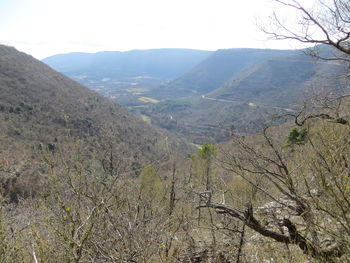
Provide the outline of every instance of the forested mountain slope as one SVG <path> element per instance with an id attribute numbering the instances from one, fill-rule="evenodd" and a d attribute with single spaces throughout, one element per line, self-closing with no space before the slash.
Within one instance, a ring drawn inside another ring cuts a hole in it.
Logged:
<path id="1" fill-rule="evenodd" d="M 219 88 L 206 95 L 209 97 L 222 98 L 244 102 L 262 103 L 271 106 L 276 106 L 291 105 L 296 102 L 297 98 L 306 93 L 309 87 L 322 84 L 323 87 L 340 85 L 339 80 L 336 76 L 345 73 L 345 63 L 338 62 L 317 60 L 299 51 L 291 56 L 270 58 L 263 61 L 236 75 L 226 82 Z"/>
<path id="2" fill-rule="evenodd" d="M 53 144 L 58 142 L 69 133 L 72 137 L 96 141 L 107 138 L 119 145 L 122 154 L 129 156 L 141 156 L 146 159 L 153 159 L 157 156 L 164 156 L 172 145 L 176 150 L 177 143 L 171 138 L 161 132 L 130 113 L 125 109 L 72 80 L 53 70 L 43 63 L 10 47 L 0 46 L 0 135 L 10 141 L 21 142 L 28 147 L 31 142 L 39 142 Z"/>
<path id="3" fill-rule="evenodd" d="M 198 94 L 204 94 L 209 92 L 218 88 L 228 80 L 237 74 L 262 61 L 275 57 L 286 56 L 294 53 L 297 51 L 285 50 L 253 49 L 223 49 L 217 51 L 182 76 L 166 85 L 159 88 L 160 95 L 164 97 L 173 97 L 171 96 L 181 97 Z"/>

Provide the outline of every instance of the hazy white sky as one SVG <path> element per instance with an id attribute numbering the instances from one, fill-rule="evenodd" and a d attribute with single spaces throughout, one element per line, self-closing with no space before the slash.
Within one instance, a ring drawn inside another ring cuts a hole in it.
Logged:
<path id="1" fill-rule="evenodd" d="M 297 47 L 296 43 L 292 43 L 277 41 L 267 41 L 266 36 L 257 29 L 255 18 L 266 19 L 271 12 L 270 0 L 0 0 L 0 43 L 12 46 L 33 56 L 40 59 L 54 54 L 77 51 L 88 52 L 93 52 L 105 50 L 117 50 L 121 51 L 135 49 L 164 48 L 188 48 L 214 50 L 222 48 L 252 47 L 259 48 L 293 48 Z"/>

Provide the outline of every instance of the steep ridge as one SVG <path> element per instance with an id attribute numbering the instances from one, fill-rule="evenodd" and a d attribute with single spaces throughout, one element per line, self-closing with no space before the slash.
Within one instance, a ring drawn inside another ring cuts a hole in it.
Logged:
<path id="1" fill-rule="evenodd" d="M 0 136 L 3 146 L 7 148 L 14 144 L 29 148 L 39 143 L 53 145 L 60 142 L 68 133 L 75 138 L 81 138 L 91 142 L 99 142 L 107 137 L 120 147 L 120 155 L 131 156 L 136 159 L 151 160 L 166 156 L 170 149 L 177 150 L 181 148 L 185 150 L 189 149 L 182 141 L 174 139 L 146 123 L 123 108 L 72 80 L 53 70 L 43 63 L 11 47 L 0 45 Z"/>
<path id="2" fill-rule="evenodd" d="M 167 97 L 182 97 L 192 95 L 207 93 L 218 88 L 232 77 L 254 65 L 272 57 L 276 57 L 287 56 L 296 52 L 295 51 L 287 50 L 252 49 L 225 49 L 223 50 L 219 50 L 203 61 L 181 77 L 159 88 L 158 92 L 158 96 Z"/>
<path id="3" fill-rule="evenodd" d="M 341 74 L 345 69 L 344 64 L 331 61 L 316 60 L 313 58 L 304 54 L 299 51 L 290 56 L 270 58 L 244 71 L 240 74 L 236 75 L 226 82 L 219 88 L 207 94 L 207 97 L 216 98 L 223 98 L 230 100 L 245 102 L 247 103 L 252 102 L 256 104 L 262 104 L 272 106 L 279 106 L 288 105 L 291 107 L 301 95 L 306 93 L 308 88 L 312 85 L 321 85 L 326 86 L 335 85 L 339 85 L 338 78 L 333 78 L 337 74 Z"/>

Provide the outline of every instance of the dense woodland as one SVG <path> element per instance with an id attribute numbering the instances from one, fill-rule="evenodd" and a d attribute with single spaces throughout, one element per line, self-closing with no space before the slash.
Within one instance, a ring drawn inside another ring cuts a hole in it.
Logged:
<path id="1" fill-rule="evenodd" d="M 226 111 L 228 118 L 235 118 L 236 124 L 221 129 L 230 138 L 221 144 L 203 143 L 197 147 L 193 145 L 213 135 L 206 124 L 202 126 L 203 132 L 187 139 L 180 135 L 191 131 L 191 123 L 184 128 L 168 123 L 173 133 L 154 127 L 117 104 L 55 71 L 41 62 L 10 47 L 0 46 L 0 262 L 178 262 L 191 263 L 198 262 L 239 263 L 262 262 L 350 262 L 350 118 L 350 99 L 348 81 L 350 7 L 347 1 L 318 1 L 319 8 L 310 11 L 294 0 L 275 0 L 281 5 L 295 10 L 300 16 L 301 31 L 292 31 L 282 23 L 277 14 L 273 15 L 271 27 L 261 28 L 276 39 L 287 38 L 318 45 L 306 55 L 295 55 L 265 60 L 252 55 L 259 63 L 207 94 L 207 98 L 242 101 L 226 107 L 214 105 L 217 101 L 207 101 L 206 108 L 201 118 L 213 119 Z M 170 120 L 177 121 L 176 111 L 197 110 L 199 115 L 201 107 L 183 98 L 159 103 L 152 110 L 172 115 Z M 268 111 L 265 106 L 273 100 L 283 101 L 284 92 L 293 100 L 291 110 L 274 103 Z M 308 85 L 312 92 L 305 92 L 301 101 L 294 100 Z M 260 102 L 260 107 L 248 105 L 245 97 Z M 310 28 L 321 31 L 318 38 L 308 34 Z M 288 82 L 287 91 L 278 91 L 283 82 Z M 237 123 L 245 123 L 244 132 L 236 127 Z M 284 72 L 295 75 L 291 83 Z M 181 78 L 168 85 L 180 85 Z M 218 135 L 218 141 L 226 139 Z"/>

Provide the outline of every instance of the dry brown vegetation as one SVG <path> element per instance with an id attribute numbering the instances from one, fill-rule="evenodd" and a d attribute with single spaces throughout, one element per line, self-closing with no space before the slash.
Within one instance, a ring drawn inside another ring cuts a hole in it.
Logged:
<path id="1" fill-rule="evenodd" d="M 266 127 L 261 134 L 246 136 L 233 136 L 230 143 L 220 148 L 206 142 L 191 158 L 181 159 L 168 153 L 181 151 L 175 140 L 132 116 L 124 110 L 53 71 L 28 56 L 7 47 L 0 46 L 0 84 L 1 92 L 0 123 L 0 183 L 1 187 L 0 212 L 0 262 L 187 262 L 237 262 L 350 262 L 350 222 L 350 154 L 349 95 L 340 95 L 332 91 L 305 103 L 299 112 L 288 114 L 294 120 L 283 125 Z"/>

